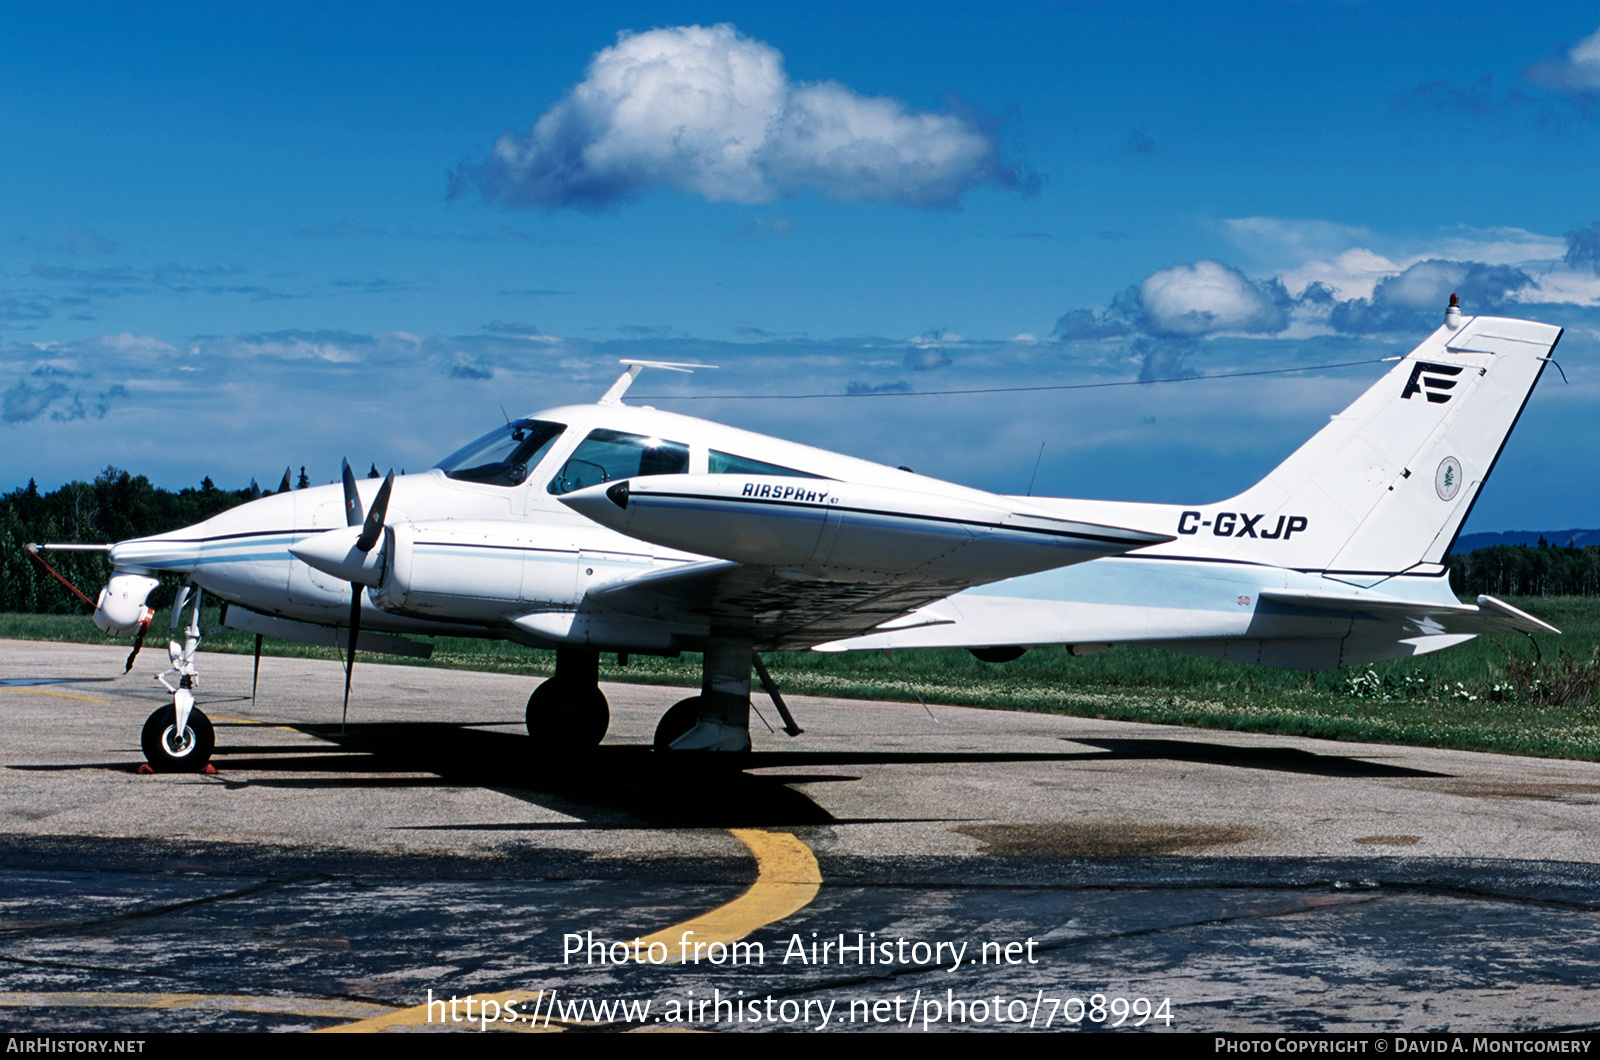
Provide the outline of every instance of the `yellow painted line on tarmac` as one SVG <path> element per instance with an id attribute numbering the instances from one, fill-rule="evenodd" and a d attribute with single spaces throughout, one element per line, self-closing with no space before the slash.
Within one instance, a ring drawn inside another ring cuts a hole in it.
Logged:
<path id="1" fill-rule="evenodd" d="M 387 1006 L 340 999 L 249 995 L 238 995 L 85 991 L 81 992 L 0 992 L 0 1007 L 24 1007 L 44 1010 L 73 1007 L 85 1008 L 190 1009 L 209 1012 L 242 1011 L 328 1018 L 362 1018 L 387 1011 Z"/>
<path id="2" fill-rule="evenodd" d="M 755 829 L 731 829 L 731 834 L 745 845 L 757 859 L 758 876 L 741 896 L 700 916 L 638 939 L 638 946 L 648 949 L 652 943 L 664 944 L 670 957 L 666 963 L 678 963 L 685 955 L 693 959 L 696 945 L 729 944 L 742 939 L 763 926 L 786 918 L 812 902 L 822 883 L 820 868 L 811 850 L 793 834 Z M 424 1004 L 348 1024 L 323 1029 L 318 1033 L 366 1033 L 428 1025 L 431 1006 Z M 495 1001 L 503 1008 L 508 1001 L 531 1013 L 526 1003 L 541 1000 L 545 991 L 537 989 L 496 994 L 474 994 L 475 999 Z M 563 1030 L 578 1024 L 540 1019 L 534 1023 L 491 1023 L 501 1029 L 550 1031 Z"/>
<path id="3" fill-rule="evenodd" d="M 647 950 L 653 942 L 665 944 L 671 964 L 694 956 L 696 945 L 727 944 L 742 939 L 761 927 L 787 917 L 809 904 L 819 891 L 822 880 L 818 864 L 810 849 L 793 834 L 752 829 L 733 829 L 731 833 L 750 849 L 758 861 L 758 878 L 742 896 L 699 917 L 641 938 L 638 943 Z"/>
<path id="4" fill-rule="evenodd" d="M 56 697 L 95 702 L 111 702 L 108 698 L 79 695 L 26 687 L 8 686 L 10 690 Z"/>
<path id="5" fill-rule="evenodd" d="M 258 727 L 269 727 L 288 732 L 298 732 L 302 731 L 292 726 L 257 720 L 218 715 L 211 719 L 216 723 L 233 724 Z"/>
<path id="6" fill-rule="evenodd" d="M 504 1024 L 497 1020 L 484 1023 L 478 1018 L 450 1023 L 450 1001 L 458 1002 L 455 1015 L 461 1015 L 468 998 L 475 1000 L 480 1013 L 485 1002 L 495 1002 L 499 1011 L 504 1011 L 509 1003 L 515 1003 L 521 1012 L 531 1017 L 537 1005 L 545 999 L 545 990 L 536 989 L 495 993 L 474 993 L 466 997 L 454 996 L 450 999 L 437 998 L 431 1003 L 388 1012 L 370 1018 L 320 1029 L 317 1033 L 369 1033 L 431 1025 L 447 1029 L 476 1030 L 489 1025 L 528 1032 L 554 1033 L 566 1030 L 579 1023 L 555 1019 L 552 1015 L 547 1021 L 543 1013 L 529 1023 Z M 432 1010 L 437 1010 L 441 1016 L 438 1021 L 431 1020 Z"/>

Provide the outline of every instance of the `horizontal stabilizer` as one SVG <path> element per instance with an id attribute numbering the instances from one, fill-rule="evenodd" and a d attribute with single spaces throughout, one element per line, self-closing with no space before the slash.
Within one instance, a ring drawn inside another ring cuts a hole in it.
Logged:
<path id="1" fill-rule="evenodd" d="M 1476 604 L 1406 600 L 1374 594 L 1312 592 L 1308 591 L 1264 589 L 1259 592 L 1260 600 L 1284 606 L 1311 610 L 1366 614 L 1373 617 L 1409 622 L 1435 633 L 1492 633 L 1513 632 L 1559 634 L 1558 629 L 1493 597 L 1479 596 Z"/>
<path id="2" fill-rule="evenodd" d="M 1560 635 L 1559 629 L 1535 617 L 1491 596 L 1480 595 L 1476 598 L 1480 608 L 1499 616 L 1506 622 L 1509 630 L 1527 633 L 1539 632 Z"/>

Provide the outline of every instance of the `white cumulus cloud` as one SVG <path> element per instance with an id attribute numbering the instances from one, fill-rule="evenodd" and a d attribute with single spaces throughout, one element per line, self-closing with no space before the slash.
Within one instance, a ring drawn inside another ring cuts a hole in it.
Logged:
<path id="1" fill-rule="evenodd" d="M 670 189 L 716 201 L 754 204 L 810 186 L 835 199 L 883 201 L 928 208 L 953 207 L 965 193 L 984 184 L 1031 190 L 1038 178 L 1020 176 L 1001 162 L 995 133 L 970 116 L 952 111 L 913 113 L 893 99 L 863 97 L 837 82 L 790 83 L 779 50 L 722 25 L 675 27 L 619 36 L 617 44 L 595 55 L 582 82 L 564 99 L 548 109 L 524 137 L 502 134 L 484 162 L 463 164 L 453 176 L 453 195 L 475 190 L 487 200 L 510 206 L 605 209 L 655 189 Z"/>
<path id="2" fill-rule="evenodd" d="M 1420 238 L 1385 235 L 1368 229 L 1320 220 L 1256 216 L 1223 220 L 1223 231 L 1254 265 L 1276 274 L 1291 295 L 1298 298 L 1311 283 L 1321 283 L 1340 299 L 1370 298 L 1377 283 L 1420 262 L 1438 259 L 1524 267 L 1553 264 L 1567 252 L 1567 240 L 1509 226 L 1479 228 L 1462 225 Z"/>
<path id="3" fill-rule="evenodd" d="M 1282 330 L 1286 323 L 1285 314 L 1269 288 L 1252 282 L 1238 270 L 1213 260 L 1203 260 L 1190 265 L 1180 265 L 1158 271 L 1145 279 L 1139 288 L 1139 298 L 1150 332 L 1177 336 L 1192 336 L 1222 331 L 1266 333 Z"/>
<path id="4" fill-rule="evenodd" d="M 1538 64 L 1526 71 L 1529 80 L 1555 89 L 1577 93 L 1600 93 L 1600 29 L 1591 35 L 1580 40 L 1569 50 L 1565 60 Z"/>
<path id="5" fill-rule="evenodd" d="M 1377 236 L 1370 229 L 1327 220 L 1256 216 L 1223 219 L 1222 230 L 1234 245 L 1262 264 L 1273 267 L 1288 263 L 1299 263 L 1310 258 L 1330 256 L 1353 246 L 1371 246 Z"/>
<path id="6" fill-rule="evenodd" d="M 1365 248 L 1358 247 L 1338 254 L 1330 261 L 1311 260 L 1296 268 L 1282 273 L 1279 277 L 1291 295 L 1298 297 L 1313 283 L 1320 283 L 1339 299 L 1368 298 L 1380 281 L 1401 271 L 1403 266 L 1390 259 Z"/>

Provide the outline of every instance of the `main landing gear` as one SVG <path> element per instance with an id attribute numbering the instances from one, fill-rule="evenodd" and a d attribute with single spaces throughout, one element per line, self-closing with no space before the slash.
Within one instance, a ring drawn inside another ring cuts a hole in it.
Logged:
<path id="1" fill-rule="evenodd" d="M 654 749 L 659 752 L 717 752 L 738 756 L 751 750 L 749 730 L 752 666 L 756 669 L 785 723 L 784 731 L 793 737 L 801 732 L 753 650 L 749 634 L 713 632 L 705 648 L 701 693 L 676 703 L 662 716 L 654 735 Z M 542 751 L 555 754 L 592 750 L 603 738 L 609 725 L 609 708 L 598 686 L 598 650 L 557 649 L 555 674 L 536 688 L 527 704 L 527 729 Z"/>
<path id="2" fill-rule="evenodd" d="M 598 651 L 585 649 L 557 649 L 555 674 L 536 688 L 527 703 L 526 722 L 530 736 L 538 742 L 541 749 L 554 754 L 591 750 L 601 742 L 609 726 L 609 709 L 606 699 L 598 687 Z"/>
<path id="3" fill-rule="evenodd" d="M 749 728 L 752 643 L 750 636 L 720 635 L 714 632 L 705 648 L 701 694 L 681 701 L 668 710 L 659 723 L 654 738 L 654 748 L 659 752 L 709 751 L 740 754 L 751 750 Z"/>

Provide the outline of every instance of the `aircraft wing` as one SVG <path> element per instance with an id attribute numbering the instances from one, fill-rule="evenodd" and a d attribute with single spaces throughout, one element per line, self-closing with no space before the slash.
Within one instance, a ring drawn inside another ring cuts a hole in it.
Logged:
<path id="1" fill-rule="evenodd" d="M 707 561 L 640 575 L 588 592 L 584 604 L 613 609 L 641 617 L 680 622 L 691 616 L 719 629 L 749 633 L 761 650 L 801 650 L 816 644 L 859 635 L 967 587 L 959 582 L 926 581 L 912 584 L 798 578 L 793 572 L 726 561 Z"/>
<path id="2" fill-rule="evenodd" d="M 1310 611 L 1360 614 L 1413 624 L 1421 633 L 1476 634 L 1513 632 L 1559 634 L 1558 629 L 1502 601 L 1486 595 L 1478 595 L 1476 604 L 1454 604 L 1426 601 L 1411 601 L 1370 594 L 1325 593 L 1307 591 L 1262 589 L 1259 599 L 1282 606 Z"/>
<path id="3" fill-rule="evenodd" d="M 830 480 L 785 476 L 665 475 L 594 486 L 562 497 L 564 503 L 595 521 L 636 539 L 717 559 L 633 577 L 589 592 L 584 603 L 669 622 L 689 616 L 718 628 L 749 633 L 769 650 L 797 649 L 865 633 L 971 586 L 1122 553 L 1173 539 L 1170 535 L 1082 522 L 1029 510 L 1025 502 L 972 491 L 945 494 Z"/>

